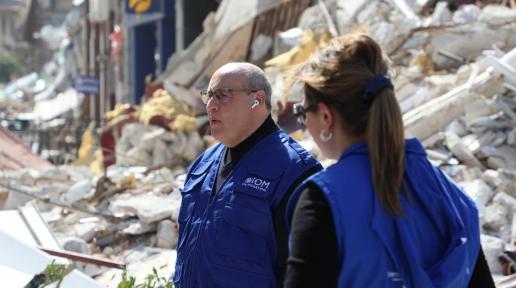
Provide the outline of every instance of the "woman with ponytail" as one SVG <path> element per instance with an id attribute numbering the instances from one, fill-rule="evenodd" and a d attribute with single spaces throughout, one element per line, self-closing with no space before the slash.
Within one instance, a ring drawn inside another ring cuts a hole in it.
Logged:
<path id="1" fill-rule="evenodd" d="M 360 34 L 349 34 L 332 40 L 300 68 L 297 78 L 304 83 L 305 98 L 303 102 L 294 105 L 294 115 L 305 125 L 325 157 L 338 160 L 335 164 L 307 179 L 290 199 L 287 218 L 291 229 L 290 251 L 284 287 L 466 287 L 495 287 L 480 246 L 478 212 L 472 200 L 438 169 L 428 161 L 423 147 L 417 139 L 405 139 L 402 117 L 388 73 L 388 64 L 378 44 L 368 36 Z"/>

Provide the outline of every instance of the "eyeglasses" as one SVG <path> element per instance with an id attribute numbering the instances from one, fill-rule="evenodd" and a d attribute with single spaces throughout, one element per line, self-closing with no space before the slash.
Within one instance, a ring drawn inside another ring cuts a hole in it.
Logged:
<path id="1" fill-rule="evenodd" d="M 258 91 L 260 90 L 248 89 L 237 89 L 225 88 L 221 88 L 214 91 L 210 90 L 204 90 L 200 91 L 202 98 L 203 104 L 207 104 L 214 96 L 218 103 L 222 104 L 226 104 L 230 101 L 232 93 L 244 92 L 248 94 L 253 93 Z"/>
<path id="2" fill-rule="evenodd" d="M 316 109 L 316 104 L 312 104 L 305 108 L 303 105 L 303 103 L 299 102 L 300 103 L 295 103 L 293 106 L 293 114 L 296 118 L 297 122 L 304 126 L 306 125 L 306 121 L 307 113 Z"/>

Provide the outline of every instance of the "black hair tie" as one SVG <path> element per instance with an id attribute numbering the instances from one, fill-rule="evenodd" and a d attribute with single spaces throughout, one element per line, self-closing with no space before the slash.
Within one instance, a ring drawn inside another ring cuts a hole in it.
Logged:
<path id="1" fill-rule="evenodd" d="M 370 103 L 373 101 L 378 92 L 385 88 L 389 88 L 393 90 L 394 90 L 393 84 L 388 76 L 380 74 L 377 74 L 367 81 L 364 93 L 362 97 L 365 102 Z"/>

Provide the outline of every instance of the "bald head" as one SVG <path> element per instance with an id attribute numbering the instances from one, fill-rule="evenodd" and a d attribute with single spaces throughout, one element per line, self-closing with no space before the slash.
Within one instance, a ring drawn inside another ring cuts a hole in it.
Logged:
<path id="1" fill-rule="evenodd" d="M 229 63 L 222 66 L 215 72 L 213 76 L 231 76 L 236 78 L 240 78 L 247 82 L 247 88 L 253 90 L 263 90 L 265 93 L 266 99 L 265 103 L 268 110 L 270 111 L 271 107 L 271 99 L 272 89 L 270 84 L 263 70 L 257 66 L 250 63 L 242 62 L 235 62 L 233 63 Z"/>

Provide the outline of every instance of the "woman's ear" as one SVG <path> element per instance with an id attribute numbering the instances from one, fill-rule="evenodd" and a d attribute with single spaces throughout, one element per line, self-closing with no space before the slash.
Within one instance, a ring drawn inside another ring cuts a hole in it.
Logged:
<path id="1" fill-rule="evenodd" d="M 322 102 L 318 102 L 319 117 L 320 117 L 321 122 L 326 130 L 328 130 L 328 131 L 333 127 L 335 118 L 334 112 L 326 103 Z"/>

